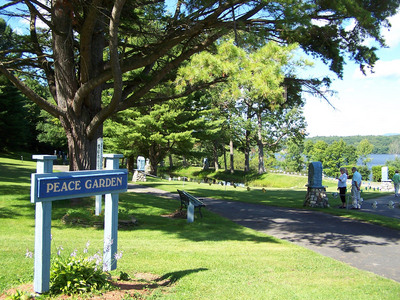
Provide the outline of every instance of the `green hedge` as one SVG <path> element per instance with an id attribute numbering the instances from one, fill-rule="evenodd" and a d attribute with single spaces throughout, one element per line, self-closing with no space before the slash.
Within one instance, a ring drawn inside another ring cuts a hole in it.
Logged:
<path id="1" fill-rule="evenodd" d="M 380 166 L 373 166 L 372 169 L 372 173 L 373 181 L 380 182 L 381 182 L 382 178 L 382 165 L 378 165 Z M 396 168 L 392 166 L 389 166 L 388 169 L 388 177 L 389 179 L 393 178 L 394 174 L 395 174 Z"/>

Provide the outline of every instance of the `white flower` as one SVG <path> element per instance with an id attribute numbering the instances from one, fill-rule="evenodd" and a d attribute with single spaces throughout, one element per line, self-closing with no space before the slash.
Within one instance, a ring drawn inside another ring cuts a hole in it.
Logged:
<path id="1" fill-rule="evenodd" d="M 33 254 L 33 253 L 28 250 L 30 249 L 27 249 L 26 252 L 25 257 L 28 258 L 32 258 Z"/>
<path id="2" fill-rule="evenodd" d="M 57 255 L 60 256 L 61 255 L 61 251 L 64 250 L 62 246 L 59 246 L 57 249 Z"/>
<path id="3" fill-rule="evenodd" d="M 70 255 L 71 257 L 75 257 L 77 254 L 77 249 L 75 249 Z"/>
<path id="4" fill-rule="evenodd" d="M 115 253 L 114 256 L 115 260 L 117 260 L 117 261 L 122 258 L 123 253 L 121 250 L 119 253 Z"/>

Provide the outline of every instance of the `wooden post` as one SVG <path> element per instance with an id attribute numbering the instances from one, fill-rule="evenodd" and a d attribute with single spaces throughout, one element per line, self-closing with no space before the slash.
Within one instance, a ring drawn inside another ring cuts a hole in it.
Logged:
<path id="1" fill-rule="evenodd" d="M 118 245 L 118 209 L 119 193 L 110 193 L 105 195 L 105 205 L 104 228 L 104 239 L 103 262 L 103 270 L 108 271 L 115 270 L 117 267 L 117 262 L 115 258 L 115 254 L 117 253 Z M 106 170 L 110 170 L 119 169 L 119 159 L 123 157 L 123 155 L 117 154 L 105 154 L 104 156 L 106 160 Z"/>
<path id="2" fill-rule="evenodd" d="M 50 272 L 51 237 L 51 225 L 52 201 L 35 202 L 35 240 L 34 285 L 35 292 L 40 293 L 46 292 L 49 290 Z M 46 173 L 53 173 L 53 160 L 57 159 L 57 157 L 53 155 L 33 155 L 32 158 L 37 160 L 37 173 L 41 174 Z"/>

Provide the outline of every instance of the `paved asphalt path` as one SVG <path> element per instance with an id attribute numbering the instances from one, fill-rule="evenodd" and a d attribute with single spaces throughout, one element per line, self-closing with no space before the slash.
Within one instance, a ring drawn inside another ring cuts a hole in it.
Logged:
<path id="1" fill-rule="evenodd" d="M 202 198 L 208 209 L 241 225 L 302 246 L 360 269 L 369 271 L 381 276 L 400 282 L 400 231 L 393 230 L 379 226 L 330 215 L 315 211 L 273 207 L 261 205 Z M 400 219 L 399 198 L 389 197 L 377 198 L 378 206 L 377 210 L 372 208 L 372 201 L 365 201 L 361 211 L 387 215 Z M 137 185 L 129 185 L 128 190 L 132 192 L 152 193 L 178 199 L 178 195 L 155 189 Z M 390 200 L 395 201 L 397 206 L 393 209 L 389 209 L 387 204 Z"/>

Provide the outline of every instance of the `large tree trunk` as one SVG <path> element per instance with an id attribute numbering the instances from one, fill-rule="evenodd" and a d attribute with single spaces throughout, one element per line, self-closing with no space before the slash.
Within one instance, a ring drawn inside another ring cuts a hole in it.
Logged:
<path id="1" fill-rule="evenodd" d="M 66 122 L 62 120 L 62 124 L 67 134 L 69 155 L 69 167 L 70 171 L 79 170 L 94 170 L 96 167 L 97 138 L 101 136 L 99 135 L 92 139 L 88 138 L 85 133 L 86 124 L 82 124 L 82 127 L 77 126 L 80 124 L 71 124 L 70 122 Z"/>
<path id="2" fill-rule="evenodd" d="M 158 149 L 157 145 L 151 145 L 149 149 L 149 153 L 150 169 L 150 174 L 156 176 L 157 174 L 158 166 L 160 159 L 159 149 Z"/>
<path id="3" fill-rule="evenodd" d="M 250 170 L 250 157 L 251 137 L 251 131 L 247 128 L 246 127 L 245 134 L 245 143 L 244 147 L 245 163 L 244 170 L 245 172 L 249 172 Z M 248 121 L 252 118 L 251 113 L 252 115 L 251 104 L 247 103 L 246 104 L 247 108 L 246 117 L 247 121 Z"/>
<path id="4" fill-rule="evenodd" d="M 150 174 L 156 176 L 157 176 L 158 167 L 158 163 L 154 162 L 155 161 L 150 160 Z"/>
<path id="5" fill-rule="evenodd" d="M 233 141 L 234 140 L 230 139 L 229 148 L 230 146 L 230 171 L 233 175 L 234 171 L 234 154 Z"/>
<path id="6" fill-rule="evenodd" d="M 217 142 L 213 141 L 213 155 L 214 165 L 215 171 L 218 171 L 219 169 L 218 157 Z"/>
<path id="7" fill-rule="evenodd" d="M 169 164 L 169 168 L 172 169 L 173 167 L 173 160 L 171 152 L 171 143 L 168 139 L 168 147 L 169 151 L 168 152 Z"/>
<path id="8" fill-rule="evenodd" d="M 102 86 L 97 86 L 84 98 L 75 105 L 71 105 L 72 100 L 74 99 L 80 85 L 84 84 L 99 75 L 103 67 L 103 51 L 105 43 L 102 18 L 100 17 L 97 22 L 93 22 L 91 28 L 86 28 L 82 34 L 80 48 L 81 54 L 81 60 L 79 63 L 79 70 L 77 70 L 77 63 L 74 58 L 75 45 L 73 39 L 73 17 L 72 5 L 59 0 L 54 2 L 54 6 L 52 12 L 52 18 L 55 29 L 53 31 L 54 71 L 56 98 L 59 107 L 66 112 L 60 116 L 60 121 L 66 133 L 68 141 L 69 157 L 69 164 L 70 170 L 88 170 L 96 168 L 97 138 L 102 137 L 102 125 L 90 132 L 90 137 L 88 134 L 88 127 L 91 123 L 94 117 L 101 109 L 101 102 Z"/>
<path id="9" fill-rule="evenodd" d="M 258 147 L 258 173 L 261 174 L 265 173 L 264 158 L 264 148 L 262 136 L 262 126 L 261 113 L 260 111 L 257 115 L 257 121 L 258 129 L 257 127 L 258 135 L 257 141 Z"/>
<path id="10" fill-rule="evenodd" d="M 250 170 L 250 132 L 247 130 L 246 129 L 245 136 L 245 144 L 244 149 L 245 163 L 244 170 L 245 172 L 249 172 Z"/>
<path id="11" fill-rule="evenodd" d="M 134 169 L 134 159 L 135 157 L 133 155 L 129 155 L 127 158 L 127 170 L 129 171 L 133 171 Z"/>
<path id="12" fill-rule="evenodd" d="M 227 161 L 226 152 L 225 145 L 223 149 L 224 163 L 224 168 L 226 172 L 228 170 Z"/>
<path id="13" fill-rule="evenodd" d="M 258 142 L 258 174 L 262 174 L 265 173 L 264 156 L 264 146 L 260 140 Z"/>

